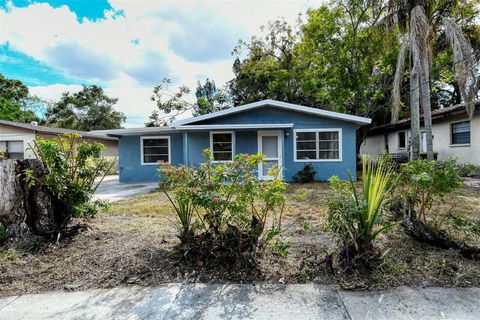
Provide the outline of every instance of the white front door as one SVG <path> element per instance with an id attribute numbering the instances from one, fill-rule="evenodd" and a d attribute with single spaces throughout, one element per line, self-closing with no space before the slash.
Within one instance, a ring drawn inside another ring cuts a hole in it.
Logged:
<path id="1" fill-rule="evenodd" d="M 268 175 L 269 169 L 276 165 L 281 169 L 282 165 L 282 152 L 281 135 L 281 131 L 258 131 L 258 151 L 263 153 L 265 157 L 265 161 L 259 164 L 259 179 L 264 180 L 269 180 L 275 177 Z"/>

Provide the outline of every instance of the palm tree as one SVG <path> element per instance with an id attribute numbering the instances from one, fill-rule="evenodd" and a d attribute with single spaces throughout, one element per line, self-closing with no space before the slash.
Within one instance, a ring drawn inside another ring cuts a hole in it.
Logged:
<path id="1" fill-rule="evenodd" d="M 409 48 L 410 66 L 410 98 L 411 120 L 411 159 L 419 158 L 420 144 L 420 104 L 423 111 L 427 158 L 433 160 L 433 145 L 430 88 L 430 74 L 432 54 L 431 44 L 434 38 L 433 29 L 430 25 L 423 6 L 417 3 L 410 12 L 409 34 L 401 37 L 401 41 L 394 81 L 393 92 L 392 123 L 397 121 L 401 103 L 400 89 L 407 50 Z M 474 111 L 473 100 L 478 90 L 476 71 L 476 61 L 473 49 L 460 28 L 454 21 L 446 17 L 441 17 L 442 25 L 448 41 L 453 50 L 454 67 L 462 98 L 466 104 L 467 112 L 471 118 Z M 409 4 L 406 2 L 401 0 L 401 4 Z"/>

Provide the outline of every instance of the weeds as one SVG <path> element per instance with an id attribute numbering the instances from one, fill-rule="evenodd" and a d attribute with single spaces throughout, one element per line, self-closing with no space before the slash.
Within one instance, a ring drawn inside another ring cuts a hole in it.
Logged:
<path id="1" fill-rule="evenodd" d="M 224 163 L 213 163 L 211 154 L 209 150 L 205 150 L 206 161 L 202 163 L 195 169 L 184 166 L 176 167 L 162 162 L 159 172 L 161 177 L 160 186 L 164 191 L 176 213 L 180 233 L 179 237 L 181 241 L 179 248 L 183 255 L 190 258 L 202 266 L 212 261 L 230 264 L 235 264 L 239 263 L 244 266 L 254 266 L 256 251 L 278 235 L 281 225 L 283 206 L 285 199 L 283 192 L 286 186 L 279 177 L 279 172 L 278 168 L 273 168 L 269 174 L 275 178 L 268 181 L 259 181 L 255 173 L 256 168 L 263 159 L 263 155 L 237 155 L 235 161 Z M 287 254 L 287 245 L 278 241 L 275 246 L 281 254 Z M 264 234 L 269 216 L 274 219 L 271 228 Z"/>

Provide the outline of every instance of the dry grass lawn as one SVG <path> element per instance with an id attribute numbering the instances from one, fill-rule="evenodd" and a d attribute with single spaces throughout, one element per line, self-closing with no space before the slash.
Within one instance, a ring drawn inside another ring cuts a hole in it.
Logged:
<path id="1" fill-rule="evenodd" d="M 288 257 L 283 258 L 266 249 L 259 257 L 259 269 L 252 272 L 207 268 L 199 269 L 185 264 L 176 253 L 175 246 L 178 242 L 172 222 L 174 216 L 165 196 L 160 192 L 154 192 L 116 203 L 93 220 L 87 222 L 89 229 L 71 240 L 54 244 L 39 243 L 20 248 L 0 249 L 0 296 L 55 290 L 74 290 L 110 287 L 129 284 L 156 285 L 166 282 L 273 282 L 298 283 L 311 281 L 323 284 L 335 284 L 348 288 L 381 288 L 401 285 L 422 286 L 461 286 L 480 285 L 480 262 L 466 259 L 454 251 L 444 250 L 419 243 L 403 234 L 398 226 L 382 238 L 379 244 L 389 250 L 382 268 L 369 276 L 353 277 L 338 274 L 332 275 L 319 263 L 325 255 L 336 250 L 334 237 L 325 230 L 326 207 L 325 200 L 333 194 L 326 183 L 293 184 L 288 187 L 287 194 L 288 200 L 285 210 L 285 218 L 283 223 L 290 246 Z M 480 219 L 480 188 L 467 187 L 455 193 L 440 210 L 445 213 L 452 209 L 474 220 Z"/>

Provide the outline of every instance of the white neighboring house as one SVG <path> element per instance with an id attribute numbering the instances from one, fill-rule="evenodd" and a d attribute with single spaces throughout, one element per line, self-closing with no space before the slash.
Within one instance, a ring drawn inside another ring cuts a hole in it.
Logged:
<path id="1" fill-rule="evenodd" d="M 476 112 L 470 120 L 465 110 L 465 105 L 461 104 L 446 108 L 432 111 L 432 119 L 433 151 L 438 154 L 438 160 L 445 160 L 449 158 L 453 158 L 463 163 L 470 163 L 480 167 L 480 113 L 477 111 L 480 106 L 480 101 L 475 101 Z M 402 158 L 407 158 L 410 150 L 410 140 L 411 136 L 410 123 L 410 119 L 403 119 L 396 123 L 384 125 L 372 128 L 367 135 L 360 148 L 360 154 L 367 154 L 373 156 L 377 156 L 386 150 L 391 155 Z M 421 127 L 421 152 L 426 152 L 425 148 L 426 142 L 423 127 Z"/>
<path id="2" fill-rule="evenodd" d="M 35 123 L 21 123 L 3 120 L 0 120 L 0 151 L 4 152 L 7 158 L 18 159 L 25 159 L 34 158 L 34 154 L 29 148 L 35 139 L 51 139 L 61 135 L 70 133 L 79 134 L 83 142 L 99 142 L 105 145 L 106 148 L 102 152 L 101 156 L 118 158 L 118 139 L 114 138 L 98 133 L 93 133 L 52 127 L 40 126 Z"/>

